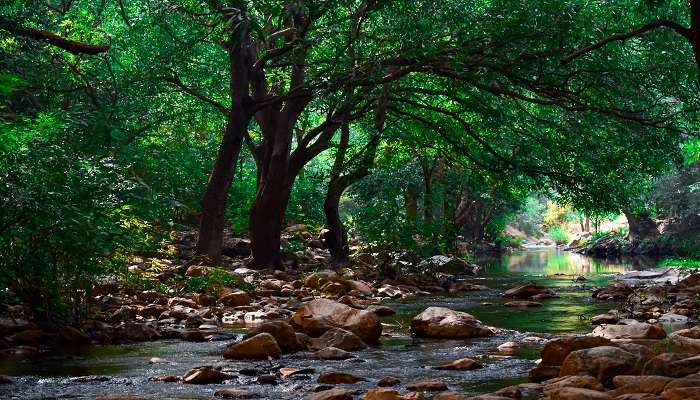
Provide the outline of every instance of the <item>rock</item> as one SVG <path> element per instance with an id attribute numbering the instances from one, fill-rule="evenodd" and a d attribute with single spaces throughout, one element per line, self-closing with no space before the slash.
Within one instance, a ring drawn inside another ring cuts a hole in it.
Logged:
<path id="1" fill-rule="evenodd" d="M 400 383 L 401 382 L 398 378 L 391 376 L 384 376 L 378 381 L 377 385 L 381 387 L 394 386 Z"/>
<path id="2" fill-rule="evenodd" d="M 647 362 L 644 366 L 643 371 L 643 375 L 658 375 L 678 378 L 686 376 L 700 371 L 700 356 L 687 357 L 687 355 L 675 353 L 666 353 L 655 357 Z"/>
<path id="3" fill-rule="evenodd" d="M 673 379 L 669 382 L 668 382 L 664 388 L 665 390 L 682 387 L 700 387 L 700 376 L 691 377 L 698 374 L 694 374 L 684 378 Z"/>
<path id="4" fill-rule="evenodd" d="M 700 354 L 700 326 L 697 326 L 690 329 L 685 329 L 674 332 L 670 335 L 670 339 L 673 345 L 674 350 L 696 354 Z"/>
<path id="5" fill-rule="evenodd" d="M 506 302 L 504 305 L 506 307 L 529 308 L 527 307 L 538 307 L 542 306 L 542 303 L 531 301 L 530 301 L 521 300 L 517 301 Z"/>
<path id="6" fill-rule="evenodd" d="M 332 328 L 318 338 L 311 339 L 311 347 L 314 349 L 321 349 L 327 347 L 332 347 L 347 351 L 358 351 L 366 348 L 367 346 L 358 336 L 351 332 L 340 328 Z"/>
<path id="7" fill-rule="evenodd" d="M 529 371 L 528 378 L 530 382 L 534 382 L 538 383 L 559 377 L 560 371 L 560 366 L 555 366 L 543 365 L 541 363 Z"/>
<path id="8" fill-rule="evenodd" d="M 552 366 L 556 366 L 561 365 L 566 357 L 573 351 L 585 349 L 594 347 L 612 345 L 611 341 L 602 337 L 582 336 L 565 336 L 565 337 L 553 339 L 546 343 L 541 353 L 542 361 L 541 365 Z"/>
<path id="9" fill-rule="evenodd" d="M 183 298 L 176 297 L 168 300 L 168 307 L 172 308 L 179 305 L 184 307 L 191 308 L 196 308 L 197 306 L 196 302 L 194 300 Z"/>
<path id="10" fill-rule="evenodd" d="M 627 298 L 629 294 L 631 294 L 633 290 L 628 284 L 621 282 L 617 282 L 613 284 L 602 288 L 597 289 L 593 291 L 592 297 L 603 300 L 622 300 Z"/>
<path id="11" fill-rule="evenodd" d="M 243 291 L 235 291 L 225 295 L 219 299 L 219 303 L 226 306 L 230 307 L 234 307 L 247 306 L 251 304 L 251 299 L 249 294 Z"/>
<path id="12" fill-rule="evenodd" d="M 34 326 L 28 321 L 23 319 L 13 318 L 0 318 L 0 337 L 8 335 L 17 332 L 30 329 Z"/>
<path id="13" fill-rule="evenodd" d="M 605 393 L 589 389 L 579 388 L 566 387 L 559 390 L 550 394 L 551 400 L 610 400 L 613 398 Z"/>
<path id="14" fill-rule="evenodd" d="M 352 400 L 353 398 L 350 392 L 342 389 L 330 389 L 315 393 L 311 394 L 305 397 L 304 396 L 304 400 Z"/>
<path id="15" fill-rule="evenodd" d="M 38 346 L 42 344 L 50 338 L 50 335 L 42 330 L 38 329 L 27 329 L 29 330 L 20 331 L 8 336 L 8 340 L 15 345 L 19 345 Z"/>
<path id="16" fill-rule="evenodd" d="M 352 384 L 361 381 L 366 381 L 366 379 L 359 376 L 345 373 L 333 372 L 322 372 L 319 376 L 316 383 L 323 384 Z"/>
<path id="17" fill-rule="evenodd" d="M 429 271 L 444 272 L 454 274 L 459 274 L 476 275 L 483 269 L 479 266 L 454 257 L 450 257 L 442 255 L 436 255 L 421 261 L 415 267 L 420 271 Z"/>
<path id="18" fill-rule="evenodd" d="M 661 393 L 661 398 L 665 400 L 681 400 L 700 399 L 700 387 L 686 387 L 684 388 L 675 388 L 667 390 Z"/>
<path id="19" fill-rule="evenodd" d="M 343 360 L 354 357 L 351 353 L 343 350 L 332 347 L 327 347 L 314 353 L 312 357 L 327 360 Z"/>
<path id="20" fill-rule="evenodd" d="M 574 351 L 567 356 L 561 367 L 560 376 L 587 374 L 594 376 L 606 386 L 610 384 L 614 376 L 624 374 L 628 375 L 641 372 L 641 361 L 640 357 L 619 348 L 610 346 L 601 346 L 592 348 Z"/>
<path id="21" fill-rule="evenodd" d="M 387 306 L 379 305 L 370 305 L 366 310 L 374 313 L 378 316 L 382 317 L 387 316 L 391 316 L 395 314 L 394 310 Z"/>
<path id="22" fill-rule="evenodd" d="M 277 383 L 277 379 L 276 375 L 270 374 L 262 374 L 264 375 L 259 375 L 256 379 L 256 383 L 261 384 L 275 384 Z"/>
<path id="23" fill-rule="evenodd" d="M 292 325 L 297 326 L 305 332 L 312 336 L 319 336 L 328 330 L 334 327 L 341 328 L 351 331 L 367 343 L 376 343 L 381 335 L 382 327 L 377 315 L 369 311 L 356 309 L 327 299 L 315 299 L 303 304 L 297 311 L 292 318 Z"/>
<path id="24" fill-rule="evenodd" d="M 65 326 L 59 330 L 58 334 L 61 342 L 71 344 L 86 344 L 90 343 L 90 337 L 82 331 L 73 327 L 69 326 Z"/>
<path id="25" fill-rule="evenodd" d="M 369 389 L 363 398 L 365 400 L 406 400 L 406 397 L 402 396 L 397 390 L 385 388 L 376 388 L 374 389 Z"/>
<path id="26" fill-rule="evenodd" d="M 503 354 L 510 355 L 515 354 L 520 347 L 519 343 L 514 342 L 510 341 L 512 342 L 507 342 L 502 344 L 497 347 L 498 351 Z"/>
<path id="27" fill-rule="evenodd" d="M 152 304 L 142 307 L 137 310 L 137 314 L 147 319 L 151 318 L 154 319 L 159 317 L 159 316 L 170 309 L 167 306 L 155 304 Z"/>
<path id="28" fill-rule="evenodd" d="M 594 336 L 598 336 L 609 339 L 661 339 L 666 337 L 665 331 L 658 325 L 654 325 L 646 323 L 640 323 L 635 321 L 627 324 L 612 325 L 604 324 L 599 326 L 594 329 L 591 335 Z"/>
<path id="29" fill-rule="evenodd" d="M 183 376 L 183 383 L 188 384 L 207 384 L 220 383 L 228 379 L 232 379 L 232 376 L 222 372 L 214 369 L 210 367 L 198 367 L 190 370 L 186 372 Z"/>
<path id="30" fill-rule="evenodd" d="M 14 382 L 13 379 L 8 376 L 4 375 L 0 375 L 0 385 L 11 384 Z"/>
<path id="31" fill-rule="evenodd" d="M 280 356 L 281 350 L 274 337 L 268 333 L 261 333 L 254 336 L 232 344 L 224 350 L 223 357 L 231 359 L 267 359 L 268 357 L 272 357 L 276 358 Z"/>
<path id="32" fill-rule="evenodd" d="M 619 322 L 620 316 L 617 310 L 611 310 L 604 314 L 597 315 L 591 318 L 591 324 L 595 325 L 608 324 L 615 324 Z"/>
<path id="33" fill-rule="evenodd" d="M 133 322 L 126 322 L 116 328 L 117 334 L 119 338 L 131 341 L 153 341 L 161 338 L 161 334 L 156 329 L 149 325 Z"/>
<path id="34" fill-rule="evenodd" d="M 240 399 L 246 399 L 258 397 L 256 393 L 247 390 L 241 389 L 236 389 L 232 388 L 230 389 L 220 389 L 214 392 L 214 396 L 219 397 L 225 398 Z"/>
<path id="35" fill-rule="evenodd" d="M 565 387 L 584 388 L 599 391 L 604 390 L 603 386 L 600 381 L 593 377 L 588 375 L 576 375 L 572 376 L 551 379 L 543 383 L 544 385 L 543 389 L 546 394 L 557 391 Z"/>
<path id="36" fill-rule="evenodd" d="M 286 379 L 287 378 L 295 375 L 304 374 L 309 374 L 314 372 L 314 369 L 310 368 L 300 368 L 284 367 L 279 369 L 279 372 L 282 377 Z"/>
<path id="37" fill-rule="evenodd" d="M 205 276 L 207 275 L 209 271 L 209 267 L 198 265 L 192 265 L 187 268 L 185 275 L 187 277 L 200 277 Z"/>
<path id="38" fill-rule="evenodd" d="M 418 391 L 416 392 L 427 391 L 442 391 L 447 390 L 447 385 L 443 382 L 438 380 L 431 379 L 425 380 L 417 382 L 407 385 L 407 388 L 412 391 Z"/>
<path id="39" fill-rule="evenodd" d="M 417 336 L 429 338 L 458 339 L 489 336 L 494 333 L 471 315 L 466 313 L 454 311 L 450 309 L 442 307 L 429 307 L 411 320 L 411 332 Z"/>
<path id="40" fill-rule="evenodd" d="M 532 284 L 528 284 L 520 286 L 507 290 L 503 295 L 503 297 L 510 298 L 515 298 L 526 299 L 531 298 L 537 295 L 543 295 L 551 297 L 555 297 L 557 293 L 550 289 L 543 286 Z M 546 298 L 545 296 L 540 298 Z"/>
<path id="41" fill-rule="evenodd" d="M 157 379 L 160 381 L 168 383 L 173 383 L 179 381 L 179 378 L 175 376 L 171 375 L 160 375 Z"/>
<path id="42" fill-rule="evenodd" d="M 462 358 L 449 363 L 434 367 L 434 369 L 443 370 L 472 370 L 476 369 L 483 368 L 483 365 L 477 361 L 469 358 Z"/>
<path id="43" fill-rule="evenodd" d="M 367 283 L 357 280 L 348 280 L 344 282 L 346 286 L 348 286 L 351 290 L 355 290 L 365 296 L 371 296 L 373 293 L 372 289 Z"/>
<path id="44" fill-rule="evenodd" d="M 149 364 L 167 364 L 170 362 L 166 360 L 158 357 L 153 357 L 149 359 Z"/>
<path id="45" fill-rule="evenodd" d="M 625 375 L 619 375 L 614 377 L 612 383 L 617 388 L 610 392 L 610 396 L 617 396 L 625 394 L 640 393 L 660 394 L 672 379 L 664 376 L 647 376 Z"/>
<path id="46" fill-rule="evenodd" d="M 284 352 L 292 352 L 300 350 L 301 346 L 299 343 L 295 332 L 291 325 L 283 321 L 272 321 L 268 322 L 265 322 L 249 330 L 246 334 L 243 339 L 247 339 L 262 333 L 267 333 L 273 336 L 279 347 Z"/>

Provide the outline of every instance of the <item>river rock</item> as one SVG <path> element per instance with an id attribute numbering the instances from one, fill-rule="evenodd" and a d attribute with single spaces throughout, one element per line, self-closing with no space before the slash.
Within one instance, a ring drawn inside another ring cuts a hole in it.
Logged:
<path id="1" fill-rule="evenodd" d="M 315 299 L 303 304 L 292 317 L 292 324 L 312 336 L 319 336 L 333 327 L 346 329 L 352 332 L 362 339 L 365 343 L 376 343 L 381 335 L 382 327 L 377 315 L 372 312 L 364 310 L 360 310 L 326 299 Z"/>
<path id="2" fill-rule="evenodd" d="M 677 378 L 684 377 L 688 375 L 700 372 L 700 356 L 693 356 L 689 358 L 687 354 L 677 353 L 665 353 L 657 356 L 648 361 L 644 366 L 642 373 L 644 375 L 658 375 Z"/>
<path id="3" fill-rule="evenodd" d="M 607 394 L 602 392 L 589 389 L 568 387 L 566 387 L 554 392 L 550 393 L 550 399 L 553 400 L 611 400 L 612 398 Z"/>
<path id="4" fill-rule="evenodd" d="M 518 300 L 516 301 L 507 302 L 503 305 L 506 307 L 523 308 L 539 307 L 542 306 L 542 303 L 531 301 L 522 300 Z"/>
<path id="5" fill-rule="evenodd" d="M 617 396 L 625 394 L 639 393 L 660 394 L 664 389 L 668 383 L 672 381 L 672 378 L 661 376 L 656 376 L 650 375 L 646 376 L 626 375 L 619 375 L 613 378 L 612 382 L 616 389 L 609 392 L 611 396 Z"/>
<path id="6" fill-rule="evenodd" d="M 610 340 L 602 337 L 584 336 L 572 336 L 574 335 L 550 340 L 546 343 L 541 353 L 542 360 L 541 365 L 552 366 L 556 366 L 561 365 L 566 357 L 573 351 L 591 348 L 595 347 L 613 345 Z"/>
<path id="7" fill-rule="evenodd" d="M 235 291 L 227 294 L 220 298 L 219 301 L 220 304 L 230 307 L 236 307 L 247 306 L 251 304 L 251 299 L 249 294 L 243 291 Z"/>
<path id="8" fill-rule="evenodd" d="M 29 329 L 27 330 L 21 331 L 8 336 L 8 340 L 15 345 L 19 345 L 38 346 L 42 344 L 47 341 L 50 337 L 50 335 L 42 330 L 38 329 Z"/>
<path id="9" fill-rule="evenodd" d="M 370 305 L 366 310 L 374 313 L 378 316 L 382 317 L 387 316 L 391 316 L 395 314 L 394 310 L 387 306 L 379 305 Z"/>
<path id="10" fill-rule="evenodd" d="M 242 389 L 229 388 L 227 389 L 220 389 L 215 392 L 214 396 L 218 397 L 236 399 L 246 399 L 255 398 L 259 396 L 254 392 Z"/>
<path id="11" fill-rule="evenodd" d="M 59 330 L 58 334 L 61 342 L 71 344 L 85 344 L 90 343 L 90 338 L 87 334 L 80 330 L 76 328 L 69 326 L 65 326 Z"/>
<path id="12" fill-rule="evenodd" d="M 696 326 L 689 329 L 678 330 L 670 335 L 670 340 L 672 341 L 674 348 L 680 351 L 696 354 L 700 354 L 700 326 Z"/>
<path id="13" fill-rule="evenodd" d="M 662 339 L 666 337 L 666 333 L 661 326 L 654 324 L 642 323 L 632 320 L 626 320 L 627 323 L 623 324 L 612 325 L 604 324 L 599 326 L 594 329 L 591 335 L 594 336 L 598 336 L 609 339 Z"/>
<path id="14" fill-rule="evenodd" d="M 634 291 L 628 284 L 621 282 L 617 282 L 613 284 L 602 288 L 597 289 L 593 291 L 592 297 L 603 300 L 620 300 L 625 299 Z"/>
<path id="15" fill-rule="evenodd" d="M 548 380 L 543 382 L 544 386 L 543 389 L 546 394 L 557 391 L 565 387 L 584 388 L 599 391 L 605 390 L 600 381 L 593 377 L 588 375 L 574 375 L 572 376 L 567 376 Z"/>
<path id="16" fill-rule="evenodd" d="M 533 297 L 537 295 L 543 295 L 546 297 L 541 297 L 539 298 L 553 297 L 557 296 L 555 291 L 540 285 L 532 284 L 527 284 L 512 288 L 506 291 L 503 295 L 503 297 L 510 298 L 528 299 Z"/>
<path id="17" fill-rule="evenodd" d="M 314 353 L 312 357 L 327 360 L 343 360 L 355 357 L 351 353 L 337 348 L 331 347 L 327 347 Z"/>
<path id="18" fill-rule="evenodd" d="M 428 379 L 430 380 L 425 380 L 417 382 L 407 385 L 407 388 L 412 391 L 420 392 L 425 391 L 443 391 L 447 390 L 447 385 L 443 382 L 439 380 L 433 379 Z"/>
<path id="19" fill-rule="evenodd" d="M 449 363 L 433 367 L 434 369 L 443 370 L 472 370 L 476 369 L 483 368 L 483 365 L 477 361 L 470 358 L 462 358 Z"/>
<path id="20" fill-rule="evenodd" d="M 666 390 L 660 394 L 663 400 L 681 400 L 700 399 L 700 387 L 685 387 L 683 388 L 675 388 Z"/>
<path id="21" fill-rule="evenodd" d="M 406 397 L 401 395 L 397 390 L 386 388 L 376 388 L 374 389 L 369 389 L 363 398 L 363 400 L 408 400 Z"/>
<path id="22" fill-rule="evenodd" d="M 516 353 L 520 347 L 519 343 L 514 342 L 510 341 L 512 342 L 507 342 L 500 345 L 497 348 L 499 352 L 500 353 L 508 355 L 511 355 Z"/>
<path id="23" fill-rule="evenodd" d="M 220 383 L 233 377 L 230 375 L 214 369 L 210 367 L 205 366 L 201 367 L 194 368 L 186 372 L 183 376 L 183 383 L 188 384 L 207 384 Z"/>
<path id="24" fill-rule="evenodd" d="M 116 328 L 117 337 L 125 340 L 134 341 L 153 341 L 161 338 L 161 334 L 153 327 L 147 324 L 143 324 L 134 322 L 126 322 Z"/>
<path id="25" fill-rule="evenodd" d="M 322 372 L 319 376 L 316 383 L 323 384 L 351 384 L 362 381 L 366 381 L 366 379 L 362 377 L 355 375 L 346 373 L 334 372 Z"/>
<path id="26" fill-rule="evenodd" d="M 528 374 L 528 378 L 530 382 L 538 383 L 559 377 L 561 367 L 559 366 L 542 365 L 542 362 L 530 370 Z"/>
<path id="27" fill-rule="evenodd" d="M 415 267 L 420 271 L 431 271 L 444 272 L 456 274 L 461 274 L 476 275 L 483 269 L 479 266 L 454 257 L 450 257 L 442 255 L 436 255 L 423 260 Z"/>
<path id="28" fill-rule="evenodd" d="M 283 321 L 272 321 L 268 322 L 265 322 L 256 327 L 254 327 L 248 331 L 244 337 L 245 340 L 261 333 L 267 333 L 273 336 L 280 348 L 284 352 L 292 352 L 300 350 L 301 346 L 299 343 L 295 332 L 291 325 Z"/>
<path id="29" fill-rule="evenodd" d="M 401 382 L 398 378 L 391 376 L 384 376 L 378 381 L 377 386 L 383 387 L 394 386 L 400 383 Z"/>
<path id="30" fill-rule="evenodd" d="M 595 325 L 608 324 L 617 324 L 620 320 L 620 316 L 618 310 L 611 310 L 606 313 L 597 315 L 591 318 L 591 324 Z"/>
<path id="31" fill-rule="evenodd" d="M 315 393 L 311 394 L 305 397 L 304 396 L 304 400 L 352 400 L 353 398 L 352 394 L 346 390 L 342 389 L 330 389 Z"/>
<path id="32" fill-rule="evenodd" d="M 319 337 L 311 339 L 311 348 L 318 350 L 327 347 L 332 347 L 347 351 L 358 351 L 366 348 L 367 346 L 358 336 L 351 332 L 340 328 L 332 328 Z"/>
<path id="33" fill-rule="evenodd" d="M 561 367 L 560 376 L 587 374 L 595 377 L 605 385 L 609 384 L 614 376 L 624 374 L 632 374 L 641 372 L 641 361 L 640 357 L 619 348 L 610 346 L 602 346 L 592 348 L 574 351 L 569 354 L 564 361 Z"/>
<path id="34" fill-rule="evenodd" d="M 429 338 L 458 339 L 489 336 L 494 333 L 478 320 L 469 314 L 452 310 L 444 307 L 430 307 L 415 317 L 411 322 L 411 332 L 417 336 Z"/>
<path id="35" fill-rule="evenodd" d="M 267 359 L 268 357 L 272 357 L 276 358 L 280 356 L 281 350 L 275 338 L 270 333 L 260 333 L 254 336 L 232 344 L 224 350 L 223 357 L 231 359 Z"/>

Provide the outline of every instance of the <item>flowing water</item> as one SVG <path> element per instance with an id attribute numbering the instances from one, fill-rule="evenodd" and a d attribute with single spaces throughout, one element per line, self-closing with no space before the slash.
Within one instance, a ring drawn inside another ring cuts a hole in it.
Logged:
<path id="1" fill-rule="evenodd" d="M 0 385 L 0 399 L 90 399 L 103 395 L 136 395 L 140 398 L 159 399 L 211 399 L 215 390 L 230 387 L 243 388 L 258 393 L 260 398 L 279 399 L 299 399 L 314 389 L 317 373 L 327 371 L 349 372 L 365 377 L 369 381 L 345 386 L 359 393 L 375 386 L 378 379 L 388 375 L 398 377 L 405 384 L 428 378 L 442 379 L 452 390 L 468 393 L 488 392 L 507 385 L 525 382 L 543 339 L 554 334 L 590 331 L 589 317 L 616 307 L 615 303 L 591 300 L 591 288 L 609 283 L 617 272 L 651 267 L 650 263 L 638 260 L 599 261 L 583 256 L 551 249 L 532 250 L 479 261 L 485 268 L 485 273 L 469 281 L 487 286 L 488 290 L 450 295 L 422 297 L 415 300 L 386 303 L 398 313 L 383 320 L 385 334 L 380 345 L 357 353 L 357 358 L 343 361 L 323 361 L 310 359 L 301 354 L 285 356 L 273 362 L 227 361 L 219 355 L 228 342 L 198 343 L 171 341 L 112 346 L 92 346 L 81 349 L 54 351 L 36 358 L 19 360 L 7 359 L 0 360 L 0 373 L 15 376 L 15 384 Z M 488 325 L 501 328 L 493 337 L 457 341 L 413 339 L 408 332 L 409 320 L 428 306 L 443 306 L 472 314 Z M 531 282 L 557 288 L 560 298 L 545 300 L 543 307 L 524 309 L 503 307 L 502 292 L 516 285 Z M 189 369 L 201 365 L 220 365 L 238 377 L 220 385 L 184 385 L 180 383 L 165 383 L 152 379 L 162 374 L 181 375 Z M 254 378 L 237 373 L 243 369 L 273 370 L 282 366 L 315 369 L 313 374 L 299 376 L 276 385 L 258 385 Z M 486 367 L 472 371 L 440 371 L 429 368 L 463 357 L 478 358 Z M 516 354 L 508 357 L 498 353 L 496 347 L 507 341 L 525 343 Z M 150 357 L 161 357 L 170 363 L 149 364 Z M 586 281 L 574 280 L 583 275 Z"/>

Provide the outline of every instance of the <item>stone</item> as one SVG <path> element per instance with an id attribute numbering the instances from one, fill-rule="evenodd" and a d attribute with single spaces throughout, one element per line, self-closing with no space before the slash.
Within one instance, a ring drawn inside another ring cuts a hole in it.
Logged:
<path id="1" fill-rule="evenodd" d="M 346 390 L 340 389 L 330 389 L 315 393 L 311 394 L 305 397 L 304 396 L 304 400 L 352 400 L 353 398 L 352 394 Z"/>
<path id="2" fill-rule="evenodd" d="M 0 375 L 0 385 L 11 384 L 14 382 L 12 378 L 8 376 L 4 375 Z"/>
<path id="3" fill-rule="evenodd" d="M 214 369 L 210 367 L 198 367 L 190 370 L 186 372 L 183 376 L 183 383 L 188 384 L 207 384 L 220 383 L 233 377 L 230 375 Z"/>
<path id="4" fill-rule="evenodd" d="M 157 379 L 160 381 L 168 383 L 173 383 L 179 381 L 179 378 L 175 376 L 171 375 L 160 375 Z"/>
<path id="5" fill-rule="evenodd" d="M 375 313 L 377 316 L 382 317 L 387 316 L 391 316 L 395 314 L 394 310 L 387 306 L 379 305 L 371 305 L 365 310 Z"/>
<path id="6" fill-rule="evenodd" d="M 700 326 L 696 326 L 692 328 L 680 330 L 672 333 L 669 337 L 673 345 L 674 350 L 696 354 L 700 354 Z"/>
<path id="7" fill-rule="evenodd" d="M 251 304 L 251 299 L 249 294 L 243 291 L 235 291 L 225 295 L 219 299 L 219 303 L 225 306 L 232 307 L 236 307 L 247 306 Z"/>
<path id="8" fill-rule="evenodd" d="M 185 275 L 187 277 L 200 277 L 205 276 L 207 275 L 209 271 L 209 267 L 198 265 L 192 265 L 187 268 Z"/>
<path id="9" fill-rule="evenodd" d="M 377 386 L 383 387 L 394 386 L 400 383 L 401 382 L 398 378 L 391 376 L 384 376 L 378 381 Z"/>
<path id="10" fill-rule="evenodd" d="M 600 314 L 595 316 L 591 318 L 591 324 L 595 325 L 608 324 L 615 324 L 619 322 L 620 318 L 619 314 L 616 310 L 612 310 L 604 314 Z"/>
<path id="11" fill-rule="evenodd" d="M 296 375 L 305 374 L 309 374 L 314 372 L 314 369 L 310 368 L 300 368 L 284 367 L 279 369 L 279 372 L 282 377 L 286 379 L 287 378 Z"/>
<path id="12" fill-rule="evenodd" d="M 366 379 L 362 377 L 355 375 L 346 373 L 334 372 L 322 372 L 319 376 L 316 383 L 323 384 L 351 384 L 362 381 L 366 381 Z"/>
<path id="13" fill-rule="evenodd" d="M 312 336 L 319 336 L 333 327 L 345 329 L 352 332 L 359 337 L 366 343 L 377 343 L 382 331 L 382 327 L 377 315 L 372 312 L 364 310 L 359 310 L 343 304 L 326 299 L 315 299 L 301 305 L 293 316 L 291 321 L 293 325 L 298 327 L 306 333 Z"/>
<path id="14" fill-rule="evenodd" d="M 76 328 L 69 326 L 65 326 L 59 330 L 58 335 L 61 341 L 61 342 L 71 344 L 86 344 L 90 343 L 90 338 L 87 334 L 80 330 Z"/>
<path id="15" fill-rule="evenodd" d="M 503 305 L 506 307 L 523 308 L 538 307 L 542 306 L 542 303 L 537 302 L 533 301 L 517 300 L 519 301 L 515 301 L 507 302 Z"/>
<path id="16" fill-rule="evenodd" d="M 559 378 L 556 378 L 543 382 L 544 386 L 543 389 L 545 394 L 559 390 L 562 388 L 567 387 L 582 388 L 600 391 L 604 390 L 603 386 L 600 381 L 593 377 L 588 375 L 575 375 L 571 376 L 567 376 Z"/>
<path id="17" fill-rule="evenodd" d="M 438 380 L 432 379 L 428 379 L 430 380 L 425 380 L 417 382 L 407 385 L 407 388 L 412 391 L 422 392 L 423 391 L 444 391 L 448 389 L 447 385 L 443 382 Z"/>
<path id="18" fill-rule="evenodd" d="M 433 367 L 434 369 L 443 370 L 471 370 L 483 368 L 483 365 L 477 361 L 469 358 L 462 358 L 449 363 Z"/>
<path id="19" fill-rule="evenodd" d="M 628 375 L 641 372 L 641 361 L 640 357 L 619 348 L 610 346 L 601 346 L 592 348 L 574 351 L 569 354 L 564 361 L 561 367 L 560 376 L 585 374 L 589 374 L 595 377 L 605 385 L 608 386 L 614 376 L 624 374 Z"/>
<path id="20" fill-rule="evenodd" d="M 256 379 L 256 383 L 261 384 L 275 384 L 277 383 L 277 379 L 276 375 L 270 374 L 262 374 L 264 375 L 259 375 Z"/>
<path id="21" fill-rule="evenodd" d="M 49 334 L 39 329 L 27 329 L 29 330 L 20 331 L 8 336 L 8 340 L 15 345 L 19 345 L 38 346 L 42 344 L 49 339 Z"/>
<path id="22" fill-rule="evenodd" d="M 611 396 L 616 396 L 624 394 L 641 393 L 660 394 L 671 380 L 673 379 L 668 377 L 648 375 L 649 376 L 623 375 L 619 375 L 613 378 L 612 383 L 617 388 L 610 392 Z"/>
<path id="23" fill-rule="evenodd" d="M 365 400 L 404 400 L 407 398 L 400 394 L 397 390 L 385 388 L 376 388 L 374 389 L 369 389 L 363 398 Z"/>
<path id="24" fill-rule="evenodd" d="M 613 398 L 606 394 L 602 392 L 589 389 L 568 387 L 566 387 L 550 394 L 550 399 L 553 400 L 610 400 Z"/>
<path id="25" fill-rule="evenodd" d="M 420 271 L 428 271 L 443 272 L 462 275 L 466 274 L 471 275 L 476 275 L 483 269 L 479 266 L 468 262 L 455 257 L 450 257 L 442 255 L 436 255 L 421 261 L 415 267 Z"/>
<path id="26" fill-rule="evenodd" d="M 664 400 L 681 400 L 700 399 L 700 387 L 685 387 L 683 388 L 675 388 L 667 390 L 661 393 L 661 398 Z"/>
<path id="27" fill-rule="evenodd" d="M 299 343 L 295 332 L 291 325 L 283 321 L 269 321 L 252 328 L 248 331 L 244 337 L 245 340 L 261 333 L 267 333 L 273 336 L 279 347 L 284 352 L 292 352 L 300 350 L 301 346 Z"/>
<path id="28" fill-rule="evenodd" d="M 196 308 L 197 306 L 196 302 L 193 300 L 185 298 L 175 297 L 170 299 L 169 298 L 168 303 L 167 302 L 168 307 L 172 308 L 179 305 L 184 307 L 191 308 Z"/>
<path id="29" fill-rule="evenodd" d="M 281 354 L 281 349 L 273 336 L 268 333 L 261 333 L 254 336 L 230 345 L 224 350 L 223 357 L 231 359 L 268 359 L 269 357 L 278 358 Z"/>
<path id="30" fill-rule="evenodd" d="M 314 358 L 328 360 L 343 360 L 355 357 L 351 353 L 337 348 L 331 347 L 327 347 L 312 354 Z"/>
<path id="31" fill-rule="evenodd" d="M 551 379 L 559 377 L 561 367 L 559 366 L 542 365 L 542 363 L 529 370 L 528 377 L 529 381 L 537 383 L 545 381 Z"/>
<path id="32" fill-rule="evenodd" d="M 147 324 L 143 324 L 134 322 L 126 322 L 116 328 L 117 336 L 122 339 L 132 341 L 153 341 L 161 338 L 161 334 L 153 327 Z"/>
<path id="33" fill-rule="evenodd" d="M 358 351 L 366 348 L 367 346 L 358 336 L 351 332 L 340 328 L 332 328 L 318 338 L 311 339 L 311 347 L 314 349 L 321 349 L 327 347 L 332 347 L 347 351 Z"/>
<path id="34" fill-rule="evenodd" d="M 231 388 L 227 389 L 220 389 L 214 392 L 214 396 L 218 397 L 236 399 L 245 399 L 254 398 L 258 397 L 256 393 L 242 389 L 238 389 Z"/>
<path id="35" fill-rule="evenodd" d="M 606 324 L 600 325 L 594 329 L 591 335 L 611 339 L 662 339 L 666 337 L 666 333 L 661 326 L 655 324 L 641 323 L 635 321 L 633 323 L 613 325 Z"/>
<path id="36" fill-rule="evenodd" d="M 444 307 L 429 307 L 411 320 L 411 330 L 416 336 L 430 338 L 455 339 L 460 339 L 489 336 L 494 333 L 478 320 L 469 314 L 452 310 Z"/>
<path id="37" fill-rule="evenodd" d="M 504 292 L 503 297 L 509 298 L 513 298 L 526 299 L 531 298 L 537 295 L 543 295 L 551 297 L 557 296 L 553 290 L 540 285 L 532 284 L 526 284 L 508 290 Z M 545 297 L 539 297 L 542 298 L 547 298 Z"/>
<path id="38" fill-rule="evenodd" d="M 512 342 L 507 342 L 500 345 L 497 348 L 499 352 L 500 353 L 508 355 L 511 355 L 516 353 L 520 347 L 519 343 L 514 342 L 510 341 Z"/>
<path id="39" fill-rule="evenodd" d="M 566 357 L 573 351 L 585 349 L 594 347 L 610 345 L 613 343 L 609 340 L 601 337 L 583 336 L 566 336 L 561 338 L 553 339 L 547 342 L 541 352 L 542 361 L 541 364 L 548 366 L 556 366 L 561 365 Z"/>
<path id="40" fill-rule="evenodd" d="M 647 375 L 674 376 L 673 372 L 670 369 L 671 364 L 691 357 L 691 354 L 683 353 L 662 353 L 647 361 L 643 367 L 642 371 L 642 375 Z"/>
<path id="41" fill-rule="evenodd" d="M 691 377 L 692 375 L 684 378 L 672 379 L 665 387 L 666 390 L 675 388 L 684 387 L 700 387 L 700 376 L 696 377 Z"/>

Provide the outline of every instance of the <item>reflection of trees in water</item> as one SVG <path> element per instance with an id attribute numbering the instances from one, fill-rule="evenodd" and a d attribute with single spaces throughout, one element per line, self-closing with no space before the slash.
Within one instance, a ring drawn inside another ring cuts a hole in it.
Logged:
<path id="1" fill-rule="evenodd" d="M 576 253 L 564 252 L 557 250 L 547 250 L 545 251 L 525 251 L 509 255 L 505 255 L 499 259 L 492 259 L 488 264 L 494 272 L 507 272 L 533 273 L 549 275 L 556 274 L 582 274 L 615 273 L 652 267 L 656 261 L 645 257 L 639 257 L 619 259 L 597 259 Z"/>

